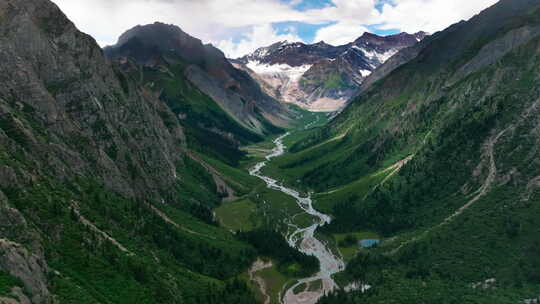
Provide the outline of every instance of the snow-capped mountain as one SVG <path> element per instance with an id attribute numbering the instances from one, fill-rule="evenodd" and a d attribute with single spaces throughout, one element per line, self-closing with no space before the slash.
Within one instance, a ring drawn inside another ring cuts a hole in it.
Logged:
<path id="1" fill-rule="evenodd" d="M 389 36 L 380 36 L 370 33 L 366 33 L 355 41 L 341 46 L 334 46 L 321 42 L 309 45 L 299 42 L 279 42 L 267 47 L 260 48 L 251 54 L 231 61 L 237 67 L 245 70 L 261 83 L 262 87 L 271 95 L 283 101 L 297 104 L 305 108 L 315 111 L 333 111 L 339 109 L 349 98 L 353 96 L 365 78 L 369 76 L 372 72 L 400 50 L 413 45 L 425 38 L 428 34 L 422 31 L 415 34 L 402 33 Z"/>

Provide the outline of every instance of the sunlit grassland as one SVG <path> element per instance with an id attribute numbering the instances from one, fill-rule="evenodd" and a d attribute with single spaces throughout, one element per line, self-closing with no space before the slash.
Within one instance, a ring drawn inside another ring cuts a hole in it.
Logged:
<path id="1" fill-rule="evenodd" d="M 322 212 L 328 213 L 332 213 L 335 205 L 343 201 L 349 200 L 352 197 L 365 197 L 379 184 L 384 181 L 384 179 L 393 171 L 384 169 L 374 174 L 363 177 L 356 181 L 349 184 L 323 193 L 314 194 L 314 206 Z"/>
<path id="2" fill-rule="evenodd" d="M 250 195 L 237 201 L 224 203 L 215 210 L 216 215 L 222 225 L 228 229 L 235 231 L 249 231 L 262 226 L 269 227 L 273 229 L 277 229 L 285 233 L 288 228 L 286 221 L 290 220 L 296 225 L 302 227 L 306 227 L 313 223 L 313 217 L 304 213 L 302 209 L 297 204 L 294 198 L 287 195 L 281 192 L 268 188 L 264 185 L 258 185 Z"/>
<path id="3" fill-rule="evenodd" d="M 215 209 L 215 213 L 221 225 L 230 230 L 235 231 L 249 231 L 261 225 L 261 219 L 256 216 L 257 205 L 249 199 L 241 199 L 236 201 L 226 203 Z"/>

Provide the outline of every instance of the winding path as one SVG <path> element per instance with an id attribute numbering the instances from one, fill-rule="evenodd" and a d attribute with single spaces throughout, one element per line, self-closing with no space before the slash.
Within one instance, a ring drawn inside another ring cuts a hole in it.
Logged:
<path id="1" fill-rule="evenodd" d="M 273 262 L 265 262 L 261 259 L 257 259 L 257 260 L 248 271 L 249 275 L 251 281 L 255 282 L 259 287 L 259 289 L 264 299 L 264 304 L 270 304 L 271 298 L 268 294 L 266 284 L 264 280 L 259 276 L 256 273 L 267 268 L 269 268 L 273 266 Z"/>
<path id="2" fill-rule="evenodd" d="M 261 171 L 271 159 L 284 154 L 285 150 L 283 139 L 291 134 L 288 133 L 274 140 L 276 146 L 263 162 L 258 163 L 250 172 L 250 174 L 264 180 L 269 188 L 277 190 L 295 198 L 298 205 L 304 212 L 315 217 L 317 220 L 310 226 L 306 228 L 302 228 L 289 224 L 295 230 L 287 236 L 287 240 L 290 246 L 306 254 L 314 256 L 320 261 L 320 271 L 312 277 L 301 279 L 294 285 L 285 291 L 282 304 L 313 304 L 317 302 L 320 297 L 338 287 L 332 278 L 333 274 L 340 272 L 344 269 L 345 265 L 341 257 L 336 255 L 322 242 L 315 237 L 315 231 L 320 227 L 331 222 L 331 218 L 327 215 L 319 212 L 313 208 L 311 197 L 301 197 L 299 192 L 279 184 L 278 181 L 269 177 L 262 175 Z M 310 283 L 318 280 L 322 280 L 322 289 L 315 291 L 306 291 L 295 294 L 293 291 L 296 287 L 304 283 Z"/>

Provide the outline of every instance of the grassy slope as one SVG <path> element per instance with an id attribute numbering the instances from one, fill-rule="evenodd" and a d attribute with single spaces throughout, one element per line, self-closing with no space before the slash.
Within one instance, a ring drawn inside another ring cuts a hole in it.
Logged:
<path id="1" fill-rule="evenodd" d="M 13 205 L 23 212 L 33 224 L 48 235 L 44 240 L 49 265 L 60 273 L 52 276 L 52 290 L 63 303 L 150 303 L 161 302 L 176 303 L 180 299 L 174 292 L 174 286 L 181 286 L 182 298 L 185 303 L 190 303 L 208 295 L 208 286 L 214 286 L 218 295 L 225 286 L 224 281 L 246 268 L 253 256 L 253 251 L 249 246 L 237 241 L 226 231 L 203 223 L 173 206 L 163 208 L 164 212 L 179 225 L 175 227 L 159 217 L 141 202 L 133 201 L 103 190 L 100 186 L 94 183 L 80 181 L 79 185 L 87 185 L 82 189 L 75 191 L 55 183 L 42 183 L 24 191 L 4 189 Z M 124 253 L 97 233 L 85 227 L 74 213 L 68 210 L 73 207 L 74 199 L 80 207 L 82 215 L 99 229 L 111 236 L 130 251 L 132 255 Z"/>
<path id="2" fill-rule="evenodd" d="M 192 303 L 210 295 L 209 285 L 216 291 L 210 296 L 220 298 L 225 289 L 227 281 L 248 266 L 255 253 L 252 248 L 236 240 L 225 230 L 207 224 L 187 213 L 191 204 L 203 202 L 211 206 L 220 200 L 210 176 L 201 166 L 186 159 L 180 171 L 184 179 L 168 194 L 179 197 L 189 197 L 185 204 L 179 205 L 156 204 L 178 227 L 173 226 L 160 217 L 142 202 L 129 199 L 107 191 L 97 182 L 81 178 L 70 182 L 60 181 L 53 177 L 45 177 L 25 189 L 1 188 L 13 206 L 22 212 L 32 228 L 42 232 L 43 243 L 49 266 L 58 271 L 50 276 L 50 289 L 62 303 L 178 303 Z M 81 214 L 101 231 L 108 234 L 134 254 L 127 255 L 103 238 L 100 234 L 83 225 L 71 209 L 74 201 L 79 205 Z M 23 169 L 28 165 L 23 158 L 7 154 L 1 151 L 0 164 Z M 10 137 L 15 135 L 2 126 Z M 9 283 L 3 276 L 2 283 Z M 216 266 L 223 263 L 229 267 Z M 208 298 L 209 303 L 217 300 Z"/>
<path id="3" fill-rule="evenodd" d="M 209 210 L 222 202 L 210 173 L 200 164 L 186 156 L 179 168 L 179 182 L 166 193 L 171 197 L 182 197 L 182 204 L 172 205 L 165 202 L 150 202 L 168 217 L 163 219 L 143 202 L 123 197 L 105 190 L 99 182 L 81 178 L 71 182 L 60 181 L 53 177 L 47 178 L 24 190 L 1 188 L 15 208 L 22 211 L 33 227 L 45 234 L 43 242 L 49 265 L 60 274 L 50 276 L 51 290 L 64 303 L 251 303 L 250 290 L 230 280 L 247 269 L 256 254 L 251 246 L 237 240 L 230 232 L 213 224 Z M 178 62 L 170 67 L 173 73 L 162 73 L 152 69 L 134 70 L 130 76 L 134 80 L 142 78 L 143 83 L 153 83 L 154 88 L 162 93 L 162 98 L 180 118 L 180 122 L 184 125 L 190 148 L 198 151 L 198 156 L 221 173 L 226 182 L 240 195 L 246 195 L 261 182 L 241 170 L 233 167 L 244 155 L 235 147 L 235 143 L 209 130 L 215 128 L 233 135 L 240 144 L 262 140 L 259 136 L 248 131 L 230 117 L 210 99 L 194 87 L 181 75 L 182 65 Z M 82 215 L 101 231 L 108 234 L 134 254 L 129 256 L 84 225 L 70 209 L 73 201 L 77 201 Z M 28 165 L 21 157 L 4 153 L 0 146 L 0 164 L 22 169 Z M 3 119 L 0 126 L 10 138 L 23 145 L 25 136 L 14 131 Z M 2 288 L 8 288 L 14 284 L 2 275 Z M 166 124 L 175 124 L 168 116 L 163 115 Z M 42 129 L 33 125 L 36 134 L 42 134 Z"/>
<path id="4" fill-rule="evenodd" d="M 221 225 L 231 230 L 236 231 L 249 231 L 254 229 L 262 224 L 257 218 L 253 218 L 256 211 L 257 205 L 248 199 L 242 199 L 237 201 L 231 202 L 224 204 L 216 209 L 215 210 L 216 217 L 220 220 Z"/>
<path id="5" fill-rule="evenodd" d="M 537 54 L 540 42 L 536 39 L 512 52 L 496 63 L 443 88 L 446 79 L 488 42 L 525 23 L 538 23 L 537 9 L 530 9 L 525 17 L 508 17 L 493 27 L 471 33 L 484 35 L 478 40 L 462 31 L 443 33 L 433 39 L 445 42 L 435 42 L 416 59 L 377 84 L 327 127 L 292 146 L 291 153 L 276 160 L 267 172 L 278 175 L 282 173 L 288 183 L 321 193 L 315 196 L 322 211 L 333 211 L 337 218 L 330 231 L 345 232 L 376 230 L 392 238 L 367 256 L 355 259 L 344 276 L 346 281 L 362 279 L 379 286 L 365 296 L 357 294 L 331 299 L 324 303 L 362 302 L 385 303 L 396 301 L 400 303 L 416 303 L 420 300 L 441 303 L 507 303 L 536 296 L 540 281 L 533 273 L 538 272 L 538 230 L 529 225 L 538 219 L 538 191 L 530 187 L 538 171 L 535 129 L 538 119 L 531 105 L 538 97 L 537 85 L 539 62 Z M 494 160 L 497 177 L 484 196 L 447 225 L 437 226 L 476 195 L 489 177 L 489 156 L 485 143 L 494 142 L 495 135 L 503 133 L 494 146 Z M 375 174 L 412 155 L 412 160 L 383 185 L 373 191 Z M 497 279 L 497 290 L 473 290 L 470 284 L 493 277 Z M 436 43 L 448 43 L 464 37 L 470 41 L 445 53 L 446 47 Z M 407 240 L 413 240 L 390 257 L 384 258 L 383 253 L 392 252 Z M 464 47 L 466 56 L 459 55 Z M 475 20 L 476 26 L 485 20 Z M 366 192 L 371 194 L 364 200 Z"/>

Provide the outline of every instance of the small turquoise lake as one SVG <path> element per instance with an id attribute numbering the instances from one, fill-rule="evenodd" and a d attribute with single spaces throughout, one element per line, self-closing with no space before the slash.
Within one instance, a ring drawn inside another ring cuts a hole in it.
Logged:
<path id="1" fill-rule="evenodd" d="M 378 239 L 363 239 L 365 240 L 360 240 L 359 243 L 360 246 L 366 248 L 370 248 L 380 243 L 380 240 Z"/>

